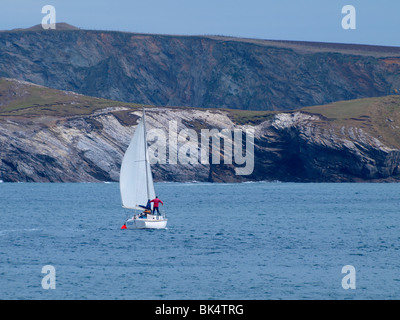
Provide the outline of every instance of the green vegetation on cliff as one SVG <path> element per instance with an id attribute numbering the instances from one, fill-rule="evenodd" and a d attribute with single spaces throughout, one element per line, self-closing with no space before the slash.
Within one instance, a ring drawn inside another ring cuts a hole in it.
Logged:
<path id="1" fill-rule="evenodd" d="M 88 115 L 97 110 L 109 107 L 121 107 L 136 108 L 142 106 L 134 103 L 127 103 L 104 99 L 94 97 L 86 96 L 72 92 L 59 90 L 36 85 L 27 82 L 4 78 L 0 78 L 0 116 L 67 116 Z"/>

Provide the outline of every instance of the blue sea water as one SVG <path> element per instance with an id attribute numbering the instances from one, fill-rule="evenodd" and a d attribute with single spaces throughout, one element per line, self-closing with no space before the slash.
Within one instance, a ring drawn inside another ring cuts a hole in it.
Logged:
<path id="1" fill-rule="evenodd" d="M 400 184 L 375 184 L 343 183 L 338 184 L 266 183 L 234 184 L 180 183 L 156 183 L 157 193 L 164 202 L 169 221 L 166 230 L 120 230 L 121 226 L 128 215 L 128 210 L 121 208 L 118 183 L 79 183 L 75 184 L 25 183 L 0 183 L 0 299 L 274 299 L 400 299 Z M 55 269 L 55 289 L 43 289 L 42 284 L 44 265 L 52 265 Z M 341 270 L 347 264 L 355 267 L 355 289 L 343 289 L 342 280 L 346 275 Z"/>

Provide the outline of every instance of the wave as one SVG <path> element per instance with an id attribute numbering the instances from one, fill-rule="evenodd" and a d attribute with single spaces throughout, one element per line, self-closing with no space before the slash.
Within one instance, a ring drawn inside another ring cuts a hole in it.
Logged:
<path id="1" fill-rule="evenodd" d="M 0 230 L 0 236 L 8 233 L 12 233 L 19 232 L 19 233 L 24 232 L 30 232 L 39 231 L 42 229 L 34 228 L 19 228 L 17 229 L 10 229 Z"/>
<path id="2" fill-rule="evenodd" d="M 179 182 L 175 182 L 163 181 L 155 182 L 155 184 L 166 184 L 170 185 L 189 186 L 200 186 L 204 185 L 215 186 L 227 186 L 232 185 L 232 186 L 244 184 L 265 184 L 280 183 L 284 183 L 284 182 L 277 180 L 270 181 L 272 180 L 253 181 L 231 182 L 205 182 L 193 180 L 194 181 Z"/>

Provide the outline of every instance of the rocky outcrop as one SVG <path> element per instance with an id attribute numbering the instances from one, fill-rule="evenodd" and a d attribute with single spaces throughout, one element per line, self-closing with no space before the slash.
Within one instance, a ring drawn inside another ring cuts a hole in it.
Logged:
<path id="1" fill-rule="evenodd" d="M 389 147 L 360 128 L 354 127 L 336 127 L 321 116 L 300 111 L 283 113 L 278 113 L 268 120 L 255 125 L 238 125 L 232 122 L 227 111 L 168 108 L 147 108 L 148 132 L 158 128 L 168 135 L 190 129 L 197 134 L 198 140 L 180 139 L 176 146 L 167 149 L 168 163 L 154 164 L 152 170 L 156 181 L 200 181 L 233 182 L 252 180 L 308 181 L 400 181 L 400 150 Z M 37 117 L 33 118 L 16 116 L 0 117 L 0 181 L 49 181 L 53 182 L 98 181 L 118 181 L 121 161 L 134 129 L 141 112 L 115 107 L 101 110 L 89 115 L 65 117 Z M 200 150 L 201 129 L 216 129 L 219 135 L 224 128 L 228 131 L 254 129 L 254 169 L 250 175 L 235 175 L 235 169 L 237 162 L 207 165 L 203 163 L 197 157 L 198 163 L 171 163 L 171 154 L 184 146 L 196 146 L 189 151 Z M 149 137 L 149 144 L 153 145 L 157 139 Z"/>
<path id="2" fill-rule="evenodd" d="M 121 101 L 163 106 L 221 107 L 260 110 L 293 110 L 303 106 L 320 105 L 335 101 L 386 95 L 400 89 L 400 48 L 334 44 L 269 41 L 223 37 L 197 36 L 175 36 L 80 30 L 38 30 L 34 28 L 30 31 L 20 31 L 0 32 L 0 76 L 24 80 L 56 89 L 75 91 L 82 94 Z"/>
<path id="3" fill-rule="evenodd" d="M 258 152 L 256 157 L 258 160 L 254 176 L 285 181 L 330 182 L 357 181 L 392 181 L 400 179 L 400 150 L 388 147 L 362 129 L 355 127 L 337 127 L 327 124 L 328 120 L 316 115 L 299 112 L 277 114 L 272 121 L 260 124 L 257 148 Z"/>

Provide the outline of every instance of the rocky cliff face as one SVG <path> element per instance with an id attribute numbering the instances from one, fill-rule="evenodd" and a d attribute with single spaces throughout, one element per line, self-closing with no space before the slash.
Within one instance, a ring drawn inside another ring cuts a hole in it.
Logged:
<path id="1" fill-rule="evenodd" d="M 250 175 L 235 175 L 236 162 L 211 165 L 198 163 L 192 164 L 173 163 L 156 164 L 152 167 L 155 181 L 200 181 L 233 182 L 253 180 L 308 181 L 400 181 L 400 150 L 388 146 L 358 127 L 336 127 L 322 116 L 300 111 L 276 114 L 270 119 L 255 125 L 238 125 L 231 121 L 228 111 L 210 110 L 196 110 L 172 108 L 150 108 L 146 112 L 149 131 L 158 128 L 169 134 L 171 123 L 176 123 L 175 132 L 180 132 L 184 129 L 192 129 L 198 134 L 199 142 L 201 129 L 234 130 L 254 129 L 254 169 Z M 0 117 L 0 181 L 49 181 L 53 182 L 82 181 L 118 181 L 121 161 L 141 112 L 118 107 L 99 110 L 90 115 L 63 117 L 40 116 L 35 118 L 16 116 Z M 182 139 L 177 145 L 177 149 L 190 142 Z M 168 153 L 176 151 L 168 148 Z"/>
<path id="2" fill-rule="evenodd" d="M 400 179 L 400 150 L 386 146 L 381 142 L 360 128 L 354 127 L 337 127 L 327 124 L 328 120 L 316 115 L 299 112 L 277 114 L 272 121 L 265 122 L 259 126 L 258 149 L 257 157 L 260 161 L 254 174 L 255 176 L 274 177 L 278 180 L 289 181 L 330 182 L 353 181 L 377 181 L 381 180 L 392 181 Z"/>
<path id="3" fill-rule="evenodd" d="M 292 110 L 304 106 L 324 104 L 335 101 L 386 95 L 400 88 L 400 48 L 289 42 L 279 42 L 245 39 L 197 36 L 170 36 L 79 30 L 60 30 L 0 32 L 0 76 L 24 80 L 56 89 L 75 91 L 82 94 L 122 101 L 164 106 L 219 107 L 260 110 Z"/>

